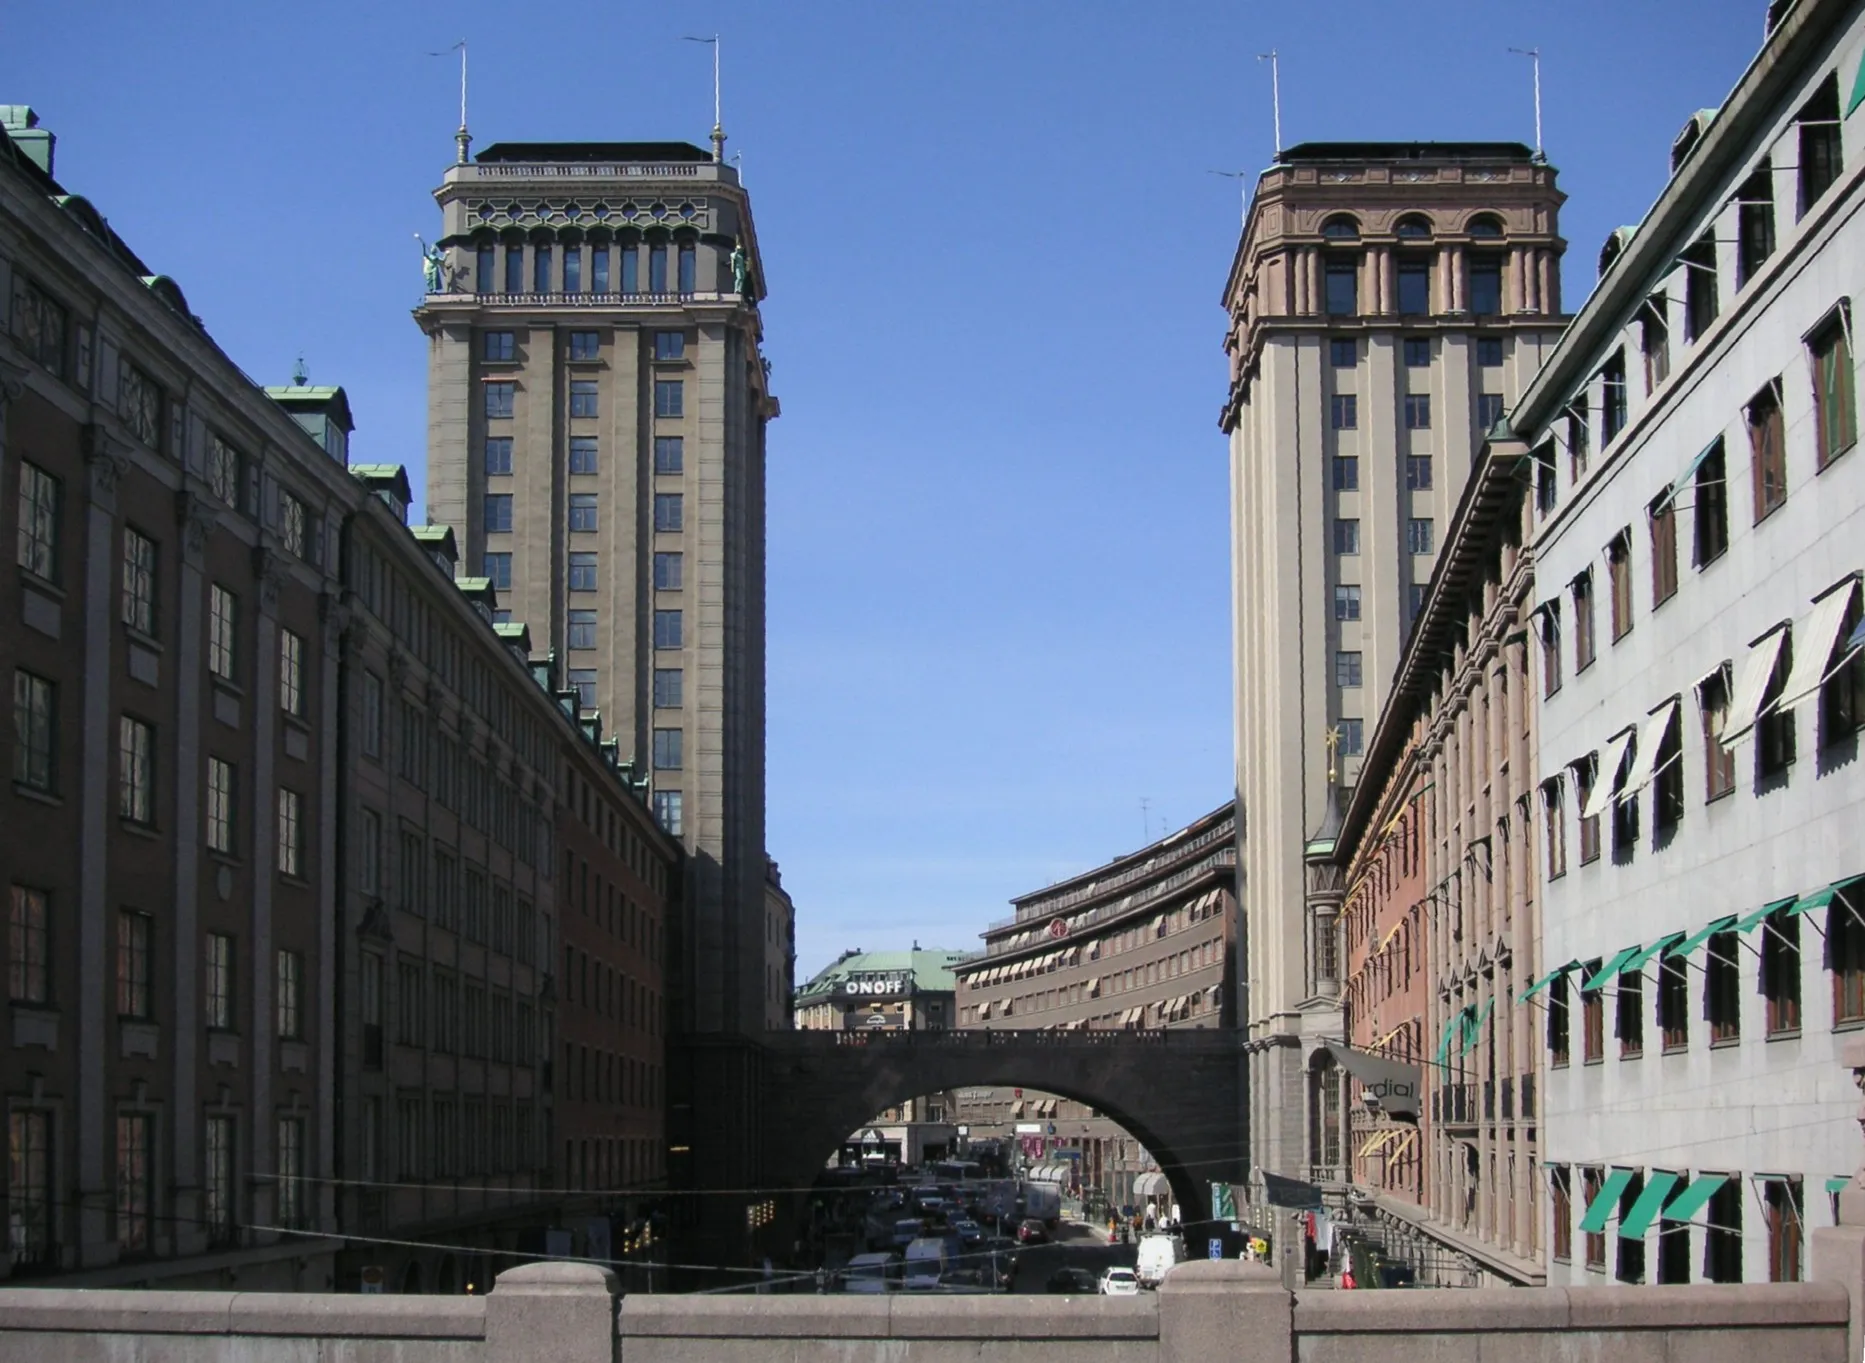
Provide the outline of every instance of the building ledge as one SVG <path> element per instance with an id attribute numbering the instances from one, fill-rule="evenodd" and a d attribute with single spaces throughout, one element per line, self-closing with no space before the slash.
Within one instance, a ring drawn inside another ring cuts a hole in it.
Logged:
<path id="1" fill-rule="evenodd" d="M 1371 1208 L 1410 1225 L 1422 1233 L 1469 1257 L 1487 1269 L 1519 1285 L 1528 1286 L 1546 1286 L 1546 1270 L 1540 1263 L 1519 1256 L 1438 1222 L 1423 1208 L 1391 1197 L 1375 1194 L 1370 1199 Z"/>

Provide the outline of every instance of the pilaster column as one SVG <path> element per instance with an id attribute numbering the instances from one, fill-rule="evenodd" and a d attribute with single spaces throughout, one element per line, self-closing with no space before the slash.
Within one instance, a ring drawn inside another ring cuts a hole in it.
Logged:
<path id="1" fill-rule="evenodd" d="M 108 839 L 106 826 L 116 729 L 111 721 L 112 624 L 117 614 L 111 610 L 117 485 L 129 462 L 99 425 L 84 429 L 86 479 L 83 655 L 78 896 L 78 1120 L 79 1259 L 86 1266 L 115 1261 L 117 1248 L 110 1235 L 111 1182 L 106 1137 L 111 1102 L 107 1090 Z"/>
<path id="2" fill-rule="evenodd" d="M 314 1224 L 322 1228 L 336 1227 L 337 1189 L 329 1180 L 339 1173 L 336 1159 L 338 1092 L 336 1065 L 340 1047 L 338 1031 L 339 998 L 347 998 L 347 956 L 339 950 L 337 915 L 339 871 L 337 857 L 337 816 L 341 764 L 345 757 L 337 740 L 347 729 L 340 724 L 340 701 L 349 694 L 343 674 L 346 610 L 329 590 L 320 599 L 318 746 L 317 847 L 308 854 L 319 889 L 316 980 L 317 1094 L 321 1096 L 316 1117 L 314 1173 L 317 1177 Z M 342 543 L 338 527 L 332 526 L 330 544 Z M 326 571 L 335 574 L 337 566 L 328 564 Z"/>
<path id="3" fill-rule="evenodd" d="M 251 552 L 259 608 L 255 617 L 254 658 L 250 696 L 254 742 L 254 768 L 250 799 L 253 881 L 249 940 L 251 1093 L 253 1110 L 251 1134 L 254 1215 L 259 1224 L 276 1225 L 277 1184 L 269 1177 L 276 1169 L 276 1119 L 272 1105 L 272 1080 L 276 1065 L 277 1029 L 274 1014 L 275 967 L 273 957 L 272 909 L 276 880 L 278 821 L 276 772 L 279 654 L 278 598 L 285 572 L 274 551 L 258 546 Z"/>
<path id="4" fill-rule="evenodd" d="M 1449 276 L 1451 303 L 1451 311 L 1459 314 L 1467 312 L 1465 271 L 1466 263 L 1466 249 L 1462 245 L 1451 247 L 1449 254 Z"/>

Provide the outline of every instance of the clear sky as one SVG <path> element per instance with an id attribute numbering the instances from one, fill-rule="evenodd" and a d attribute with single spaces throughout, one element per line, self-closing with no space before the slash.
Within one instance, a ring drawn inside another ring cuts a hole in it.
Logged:
<path id="1" fill-rule="evenodd" d="M 1446 0 L 1423 4 L 982 0 L 542 6 L 482 3 L 62 3 L 9 6 L 0 33 L 0 102 L 31 103 L 58 137 L 58 176 L 97 206 L 155 270 L 175 276 L 219 343 L 258 382 L 284 382 L 301 352 L 314 382 L 346 385 L 358 420 L 354 457 L 424 470 L 425 344 L 408 316 L 421 288 L 415 233 L 434 234 L 433 186 L 453 153 L 458 67 L 427 52 L 469 40 L 476 145 L 502 140 L 705 140 L 711 117 L 709 52 L 681 35 L 723 34 L 725 124 L 753 198 L 770 291 L 763 320 L 784 416 L 771 428 L 769 486 L 769 843 L 799 910 L 799 979 L 850 947 L 969 946 L 1012 896 L 1096 865 L 1220 805 L 1232 795 L 1226 451 L 1215 421 L 1226 383 L 1219 295 L 1237 241 L 1239 183 L 1208 172 L 1263 169 L 1273 153 L 1269 75 L 1256 53 L 1281 51 L 1283 139 L 1533 139 L 1530 67 L 1509 45 L 1542 48 L 1546 147 L 1567 195 L 1565 301 L 1579 306 L 1609 228 L 1639 219 L 1664 185 L 1670 140 L 1693 109 L 1718 104 L 1761 44 L 1765 0 Z"/>

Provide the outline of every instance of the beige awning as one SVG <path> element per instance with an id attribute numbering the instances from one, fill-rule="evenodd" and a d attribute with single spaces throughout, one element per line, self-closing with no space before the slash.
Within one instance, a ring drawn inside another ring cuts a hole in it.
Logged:
<path id="1" fill-rule="evenodd" d="M 1720 739 L 1725 748 L 1745 738 L 1752 731 L 1762 711 L 1764 697 L 1775 670 L 1787 633 L 1785 626 L 1778 626 L 1753 644 L 1744 661 Z"/>
<path id="2" fill-rule="evenodd" d="M 1087 981 L 1085 992 L 1087 998 L 1095 998 L 1099 997 L 1100 991 L 1100 977 L 1095 977 Z"/>
<path id="3" fill-rule="evenodd" d="M 1777 705 L 1782 708 L 1790 707 L 1816 693 L 1830 674 L 1828 667 L 1844 620 L 1851 606 L 1858 584 L 1857 578 L 1851 578 L 1818 600 L 1809 616 L 1796 630 L 1792 668 Z"/>
<path id="4" fill-rule="evenodd" d="M 1666 734 L 1674 720 L 1678 709 L 1678 700 L 1670 699 L 1652 713 L 1639 733 L 1637 750 L 1625 782 L 1616 798 L 1621 802 L 1633 798 L 1653 777 Z"/>
<path id="5" fill-rule="evenodd" d="M 1594 818 L 1606 812 L 1618 787 L 1619 770 L 1623 763 L 1625 754 L 1633 739 L 1635 731 L 1629 728 L 1610 738 L 1601 754 L 1587 803 L 1581 814 L 1582 819 Z"/>

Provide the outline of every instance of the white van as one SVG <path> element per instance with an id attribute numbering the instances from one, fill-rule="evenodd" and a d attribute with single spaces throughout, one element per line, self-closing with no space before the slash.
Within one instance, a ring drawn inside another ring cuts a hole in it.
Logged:
<path id="1" fill-rule="evenodd" d="M 1169 1270 L 1186 1257 L 1182 1240 L 1177 1236 L 1161 1234 L 1143 1236 L 1139 1243 L 1136 1258 L 1136 1273 L 1141 1286 L 1155 1289 Z"/>
<path id="2" fill-rule="evenodd" d="M 937 1290 L 943 1282 L 948 1265 L 948 1244 L 946 1238 L 927 1236 L 913 1240 L 906 1250 L 905 1255 L 903 1289 L 907 1291 L 920 1291 Z"/>
<path id="3" fill-rule="evenodd" d="M 894 1289 L 899 1261 L 898 1256 L 890 1253 L 864 1253 L 851 1259 L 843 1271 L 844 1291 L 854 1294 L 883 1294 Z"/>

